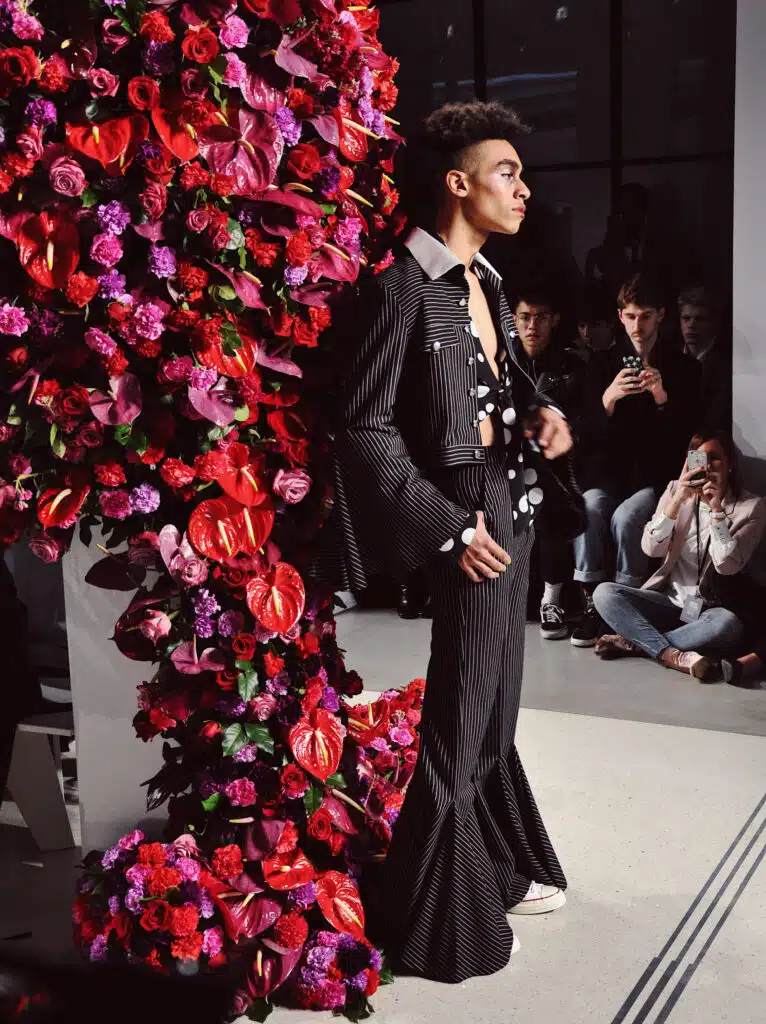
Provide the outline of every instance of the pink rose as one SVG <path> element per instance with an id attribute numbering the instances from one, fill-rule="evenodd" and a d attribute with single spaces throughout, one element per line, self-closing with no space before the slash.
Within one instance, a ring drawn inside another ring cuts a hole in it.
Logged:
<path id="1" fill-rule="evenodd" d="M 116 95 L 119 87 L 119 79 L 108 70 L 100 68 L 92 68 L 87 75 L 87 80 L 93 97 L 112 97 Z"/>
<path id="2" fill-rule="evenodd" d="M 96 422 L 92 422 L 83 425 L 79 430 L 75 439 L 75 443 L 86 448 L 95 448 L 100 447 L 103 443 L 104 432 L 101 424 Z"/>
<path id="3" fill-rule="evenodd" d="M 189 834 L 183 834 L 173 841 L 171 845 L 173 850 L 183 857 L 193 857 L 199 854 L 199 849 L 195 838 Z"/>
<path id="4" fill-rule="evenodd" d="M 268 720 L 277 708 L 278 702 L 274 695 L 267 693 L 257 695 L 253 700 L 249 702 L 249 707 L 259 722 L 264 722 Z"/>
<path id="5" fill-rule="evenodd" d="M 150 220 L 159 220 L 162 216 L 165 210 L 167 202 L 167 189 L 163 183 L 155 181 L 149 181 L 144 191 L 138 195 L 143 208 Z"/>
<path id="6" fill-rule="evenodd" d="M 221 250 L 225 249 L 228 245 L 231 239 L 229 232 L 225 226 L 221 226 L 210 241 L 214 249 Z"/>
<path id="7" fill-rule="evenodd" d="M 187 216 L 187 225 L 190 230 L 196 233 L 200 233 L 206 230 L 210 224 L 211 219 L 209 214 L 206 210 L 200 209 L 196 209 L 189 212 Z"/>
<path id="8" fill-rule="evenodd" d="M 250 806 L 256 802 L 256 790 L 253 782 L 248 779 L 240 778 L 233 781 L 227 785 L 224 791 L 231 804 L 235 806 Z"/>
<path id="9" fill-rule="evenodd" d="M 280 468 L 275 475 L 272 487 L 274 493 L 280 497 L 288 504 L 296 504 L 302 501 L 309 492 L 312 482 L 310 477 L 303 470 L 295 470 L 285 471 Z"/>
<path id="10" fill-rule="evenodd" d="M 146 612 L 145 617 L 139 625 L 139 630 L 141 634 L 155 644 L 161 639 L 168 635 L 171 629 L 171 621 L 165 612 L 155 609 L 151 609 Z"/>
<path id="11" fill-rule="evenodd" d="M 34 162 L 39 161 L 43 154 L 43 136 L 41 128 L 34 126 L 30 126 L 26 132 L 19 134 L 16 138 L 16 146 L 25 158 Z"/>
<path id="12" fill-rule="evenodd" d="M 114 52 L 117 52 L 129 43 L 131 39 L 132 33 L 124 27 L 121 21 L 116 18 L 108 18 L 104 20 L 102 27 L 102 37 L 105 45 Z"/>
<path id="13" fill-rule="evenodd" d="M 192 586 L 199 585 L 207 579 L 208 571 L 206 563 L 194 555 L 187 558 L 178 553 L 170 562 L 170 575 L 185 586 Z"/>
<path id="14" fill-rule="evenodd" d="M 62 156 L 54 160 L 49 171 L 49 179 L 52 189 L 62 195 L 69 197 L 76 197 L 81 195 L 87 184 L 83 169 L 77 161 L 67 156 Z"/>
<path id="15" fill-rule="evenodd" d="M 46 563 L 52 563 L 60 560 L 65 551 L 65 545 L 61 542 L 48 534 L 43 532 L 31 538 L 28 543 L 29 549 L 37 558 Z"/>

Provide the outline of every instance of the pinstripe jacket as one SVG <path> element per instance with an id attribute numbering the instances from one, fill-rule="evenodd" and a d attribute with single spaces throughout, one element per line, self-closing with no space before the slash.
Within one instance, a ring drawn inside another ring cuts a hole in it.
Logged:
<path id="1" fill-rule="evenodd" d="M 417 228 L 406 241 L 406 253 L 382 274 L 362 285 L 352 355 L 341 390 L 341 404 L 335 451 L 335 500 L 328 529 L 342 558 L 342 570 L 334 576 L 339 588 L 363 590 L 370 574 L 401 576 L 430 559 L 449 538 L 457 534 L 473 511 L 457 507 L 428 478 L 438 470 L 486 461 L 479 428 L 477 367 L 468 307 L 469 287 L 462 264 L 440 240 Z M 521 411 L 549 404 L 516 361 L 514 353 L 515 324 L 498 273 L 479 254 L 473 266 L 490 305 L 500 344 L 506 348 L 512 369 L 514 405 Z"/>

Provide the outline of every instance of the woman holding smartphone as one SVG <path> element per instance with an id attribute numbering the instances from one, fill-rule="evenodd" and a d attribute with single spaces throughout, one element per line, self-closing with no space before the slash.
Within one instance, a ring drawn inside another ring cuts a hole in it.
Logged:
<path id="1" fill-rule="evenodd" d="M 709 682 L 718 677 L 720 656 L 736 651 L 744 636 L 744 625 L 730 607 L 725 579 L 742 572 L 759 543 L 766 525 L 766 501 L 740 488 L 736 451 L 730 437 L 721 431 L 694 436 L 681 477 L 667 486 L 653 518 L 643 531 L 642 548 L 650 558 L 664 558 L 661 567 L 640 589 L 605 582 L 594 593 L 595 607 L 615 633 L 601 637 L 595 651 L 605 658 L 629 655 L 649 656 L 670 668 Z"/>

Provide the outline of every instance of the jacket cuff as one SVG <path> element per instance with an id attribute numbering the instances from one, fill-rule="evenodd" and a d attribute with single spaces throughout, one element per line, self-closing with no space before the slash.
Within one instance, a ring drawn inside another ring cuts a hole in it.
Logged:
<path id="1" fill-rule="evenodd" d="M 478 512 L 472 512 L 464 521 L 459 530 L 440 547 L 440 553 L 456 561 L 460 559 L 465 550 L 472 543 L 478 524 Z"/>

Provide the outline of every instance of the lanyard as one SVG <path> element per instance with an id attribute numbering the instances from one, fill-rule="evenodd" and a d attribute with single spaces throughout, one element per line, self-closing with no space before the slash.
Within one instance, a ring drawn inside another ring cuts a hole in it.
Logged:
<path id="1" fill-rule="evenodd" d="M 700 552 L 700 498 L 697 497 L 695 507 L 695 514 L 697 545 L 697 566 L 698 570 L 697 579 L 697 587 L 699 591 L 703 569 L 711 544 L 711 536 L 708 537 L 704 552 Z"/>

